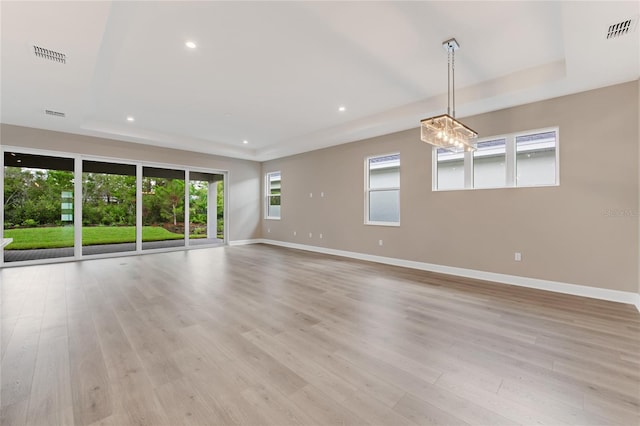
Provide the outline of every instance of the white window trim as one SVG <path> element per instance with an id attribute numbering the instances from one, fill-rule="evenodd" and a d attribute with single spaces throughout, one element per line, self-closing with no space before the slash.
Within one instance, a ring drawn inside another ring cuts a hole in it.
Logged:
<path id="1" fill-rule="evenodd" d="M 282 203 L 282 172 L 277 170 L 265 173 L 264 178 L 265 182 L 264 186 L 265 190 L 264 218 L 266 220 L 281 220 L 282 212 L 282 204 L 280 204 L 281 211 L 280 212 L 280 216 L 269 216 L 270 199 L 272 196 L 270 193 L 271 188 L 270 187 L 270 175 L 277 173 L 281 174 L 280 175 L 280 199 Z"/>
<path id="2" fill-rule="evenodd" d="M 515 188 L 539 188 L 560 186 L 560 151 L 559 147 L 560 143 L 560 135 L 559 126 L 515 132 L 508 134 L 496 135 L 479 139 L 477 143 L 499 139 L 506 139 L 505 150 L 506 180 L 505 186 L 474 188 L 473 176 L 474 172 L 473 156 L 473 152 L 464 152 L 464 188 L 438 189 L 438 174 L 437 147 L 433 147 L 432 152 L 432 192 L 440 192 L 474 190 L 508 189 Z M 515 142 L 517 137 L 539 133 L 552 132 L 553 130 L 556 134 L 555 153 L 556 154 L 555 169 L 555 183 L 549 184 L 530 185 L 516 186 L 516 147 Z"/>
<path id="3" fill-rule="evenodd" d="M 392 191 L 397 189 L 399 196 L 399 204 L 398 206 L 399 218 L 401 218 L 400 204 L 400 186 L 394 187 L 377 188 L 373 190 L 370 189 L 369 172 L 369 160 L 376 158 L 398 155 L 400 157 L 400 152 L 393 152 L 393 153 L 374 155 L 365 158 L 364 163 L 364 179 L 365 184 L 364 191 L 364 224 L 367 225 L 379 226 L 400 227 L 400 220 L 393 222 L 369 221 L 369 198 L 370 192 Z M 401 167 L 399 167 L 399 179 L 401 179 Z"/>

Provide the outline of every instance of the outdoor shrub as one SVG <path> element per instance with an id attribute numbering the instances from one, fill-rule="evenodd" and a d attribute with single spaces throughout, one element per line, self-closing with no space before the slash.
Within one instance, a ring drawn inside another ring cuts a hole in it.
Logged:
<path id="1" fill-rule="evenodd" d="M 32 219 L 27 219 L 23 221 L 21 225 L 25 227 L 34 227 L 38 225 L 38 224 L 39 223 Z"/>
<path id="2" fill-rule="evenodd" d="M 100 223 L 103 225 L 108 225 L 106 226 L 112 225 L 115 221 L 113 217 L 109 215 L 105 215 L 101 218 Z"/>

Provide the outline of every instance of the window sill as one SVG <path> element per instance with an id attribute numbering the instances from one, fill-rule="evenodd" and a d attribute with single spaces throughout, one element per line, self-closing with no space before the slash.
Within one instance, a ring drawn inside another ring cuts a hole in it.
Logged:
<path id="1" fill-rule="evenodd" d="M 523 186 L 506 186 L 494 187 L 472 188 L 461 188 L 439 189 L 432 189 L 432 192 L 441 192 L 464 191 L 474 191 L 491 190 L 514 189 L 537 188 L 541 188 L 558 187 L 561 185 L 558 183 L 554 184 L 531 185 Z"/>
<path id="2" fill-rule="evenodd" d="M 400 227 L 400 222 L 365 222 L 364 225 L 380 226 L 395 227 Z"/>

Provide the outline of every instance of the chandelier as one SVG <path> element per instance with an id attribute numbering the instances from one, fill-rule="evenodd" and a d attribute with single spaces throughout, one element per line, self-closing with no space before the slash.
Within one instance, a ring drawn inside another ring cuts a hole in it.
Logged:
<path id="1" fill-rule="evenodd" d="M 443 48 L 448 52 L 448 102 L 447 113 L 421 120 L 421 140 L 434 146 L 456 152 L 467 151 L 476 151 L 475 140 L 478 136 L 477 132 L 455 119 L 455 52 L 459 47 L 458 42 L 453 38 L 442 43 Z M 451 102 L 453 99 L 453 111 L 451 115 Z"/>

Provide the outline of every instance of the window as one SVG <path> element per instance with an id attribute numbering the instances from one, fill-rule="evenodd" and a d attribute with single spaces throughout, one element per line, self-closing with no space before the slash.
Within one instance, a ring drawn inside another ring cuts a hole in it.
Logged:
<path id="1" fill-rule="evenodd" d="M 516 150 L 516 186 L 552 185 L 556 183 L 556 131 L 547 132 L 517 136 L 515 140 Z"/>
<path id="2" fill-rule="evenodd" d="M 464 152 L 456 153 L 445 149 L 439 148 L 437 150 L 437 188 L 442 190 L 453 189 L 461 189 L 465 187 L 464 162 Z"/>
<path id="3" fill-rule="evenodd" d="M 281 215 L 281 174 L 280 170 L 275 172 L 266 173 L 266 219 L 280 219 Z"/>
<path id="4" fill-rule="evenodd" d="M 477 150 L 473 152 L 455 152 L 433 147 L 433 190 L 475 189 L 490 188 L 546 186 L 558 184 L 558 128 L 510 134 L 499 137 L 486 138 L 477 142 Z"/>
<path id="5" fill-rule="evenodd" d="M 366 178 L 365 223 L 370 224 L 393 225 L 399 225 L 400 219 L 400 154 L 393 154 L 384 156 L 371 157 L 366 160 Z"/>
<path id="6" fill-rule="evenodd" d="M 506 139 L 501 139 L 491 140 L 477 143 L 477 149 L 473 154 L 473 188 L 494 188 L 506 186 Z"/>

